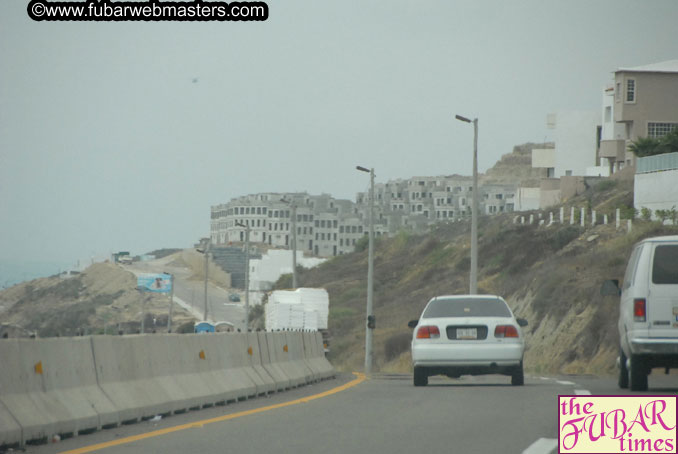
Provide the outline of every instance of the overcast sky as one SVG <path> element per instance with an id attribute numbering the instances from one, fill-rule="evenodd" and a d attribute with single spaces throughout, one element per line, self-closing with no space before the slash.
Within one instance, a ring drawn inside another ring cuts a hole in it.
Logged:
<path id="1" fill-rule="evenodd" d="M 1 0 L 0 5 L 0 260 L 70 261 L 126 249 L 138 254 L 162 247 L 187 247 L 209 232 L 210 206 L 249 193 L 300 191 L 352 199 L 368 186 L 368 176 L 355 170 L 356 164 L 375 168 L 378 182 L 419 175 L 471 174 L 472 126 L 454 120 L 455 113 L 479 118 L 479 163 L 483 172 L 518 143 L 547 141 L 546 114 L 561 110 L 600 110 L 602 91 L 616 69 L 678 58 L 678 0 L 535 1 L 364 1 L 270 0 L 270 18 L 264 22 L 181 23 L 177 22 L 34 22 L 26 15 L 27 0 Z"/>

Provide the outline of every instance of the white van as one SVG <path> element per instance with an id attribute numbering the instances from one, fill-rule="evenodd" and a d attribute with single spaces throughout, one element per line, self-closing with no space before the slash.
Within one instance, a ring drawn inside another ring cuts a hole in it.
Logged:
<path id="1" fill-rule="evenodd" d="M 608 291 L 603 294 L 611 294 L 610 290 L 620 295 L 620 313 L 618 325 L 620 340 L 620 355 L 618 359 L 619 373 L 619 387 L 642 392 L 648 388 L 648 376 L 652 368 L 661 367 L 666 369 L 678 367 L 678 236 L 665 236 L 645 239 L 635 245 L 627 266 L 622 287 L 618 289 L 618 281 L 613 286 L 607 285 Z"/>

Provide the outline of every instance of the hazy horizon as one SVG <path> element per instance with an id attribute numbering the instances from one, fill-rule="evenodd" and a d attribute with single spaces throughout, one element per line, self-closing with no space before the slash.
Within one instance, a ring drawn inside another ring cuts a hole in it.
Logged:
<path id="1" fill-rule="evenodd" d="M 0 1 L 0 260 L 72 262 L 125 249 L 138 254 L 166 247 L 188 247 L 209 233 L 210 207 L 251 193 L 304 191 L 354 200 L 356 193 L 367 189 L 369 179 L 354 166 L 375 167 L 378 183 L 399 178 L 471 173 L 472 127 L 454 120 L 455 114 L 479 118 L 479 168 L 484 172 L 517 144 L 553 140 L 545 122 L 548 113 L 572 110 L 600 112 L 603 88 L 611 82 L 613 70 L 678 58 L 678 2 L 673 0 L 527 1 L 510 3 L 497 0 L 413 2 L 402 0 L 387 2 L 270 0 L 267 22 L 33 22 L 26 13 L 27 0 Z"/>

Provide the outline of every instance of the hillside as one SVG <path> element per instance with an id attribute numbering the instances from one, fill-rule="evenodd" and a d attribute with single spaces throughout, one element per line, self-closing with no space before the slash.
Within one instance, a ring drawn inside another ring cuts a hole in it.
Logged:
<path id="1" fill-rule="evenodd" d="M 133 274 L 117 265 L 107 263 L 97 263 L 86 269 L 83 273 L 67 278 L 56 276 L 25 282 L 0 292 L 0 332 L 13 336 L 22 336 L 33 334 L 42 337 L 124 332 L 136 334 L 140 329 L 142 295 L 136 290 L 136 280 Z M 148 332 L 154 330 L 166 330 L 168 317 L 168 296 L 147 294 L 145 325 Z M 175 332 L 184 324 L 189 324 L 192 331 L 193 318 L 182 309 L 175 306 L 173 317 L 173 325 Z"/>
<path id="2" fill-rule="evenodd" d="M 599 296 L 600 285 L 605 279 L 622 278 L 627 258 L 634 243 L 644 237 L 678 232 L 678 228 L 635 220 L 632 232 L 627 235 L 625 225 L 617 231 L 614 224 L 583 227 L 568 224 L 547 226 L 513 224 L 514 214 L 481 218 L 479 232 L 479 292 L 503 295 L 518 316 L 528 319 L 530 325 L 525 329 L 527 345 L 525 366 L 528 371 L 550 373 L 613 373 L 617 351 L 617 299 Z M 378 323 L 374 335 L 375 369 L 385 371 L 410 371 L 409 345 L 411 334 L 406 322 L 417 318 L 429 299 L 435 295 L 468 293 L 470 260 L 470 223 L 453 223 L 439 226 L 426 235 L 400 234 L 392 238 L 379 238 L 375 247 L 374 310 Z M 330 295 L 330 313 L 329 324 L 333 337 L 330 359 L 336 367 L 346 370 L 361 370 L 364 358 L 367 251 L 363 242 L 361 252 L 337 257 L 314 269 L 300 270 L 299 281 L 303 287 L 325 287 Z M 629 181 L 610 181 L 567 203 L 574 206 L 589 206 L 611 216 L 618 206 L 628 213 L 628 201 L 633 199 Z M 289 286 L 289 279 L 281 279 L 278 288 Z"/>
<path id="3" fill-rule="evenodd" d="M 524 187 L 539 187 L 541 178 L 546 177 L 546 172 L 544 168 L 532 168 L 532 150 L 542 148 L 554 148 L 554 143 L 525 143 L 514 147 L 511 153 L 504 154 L 495 164 L 492 168 L 488 169 L 482 179 L 482 184 L 517 184 Z"/>

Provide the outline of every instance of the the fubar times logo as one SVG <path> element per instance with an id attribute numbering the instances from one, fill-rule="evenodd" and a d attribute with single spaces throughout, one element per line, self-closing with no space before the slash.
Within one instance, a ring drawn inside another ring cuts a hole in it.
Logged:
<path id="1" fill-rule="evenodd" d="M 676 440 L 677 396 L 624 395 L 626 396 L 561 395 L 558 402 L 559 426 L 559 453 L 595 454 L 642 453 L 678 453 L 678 444 Z"/>

